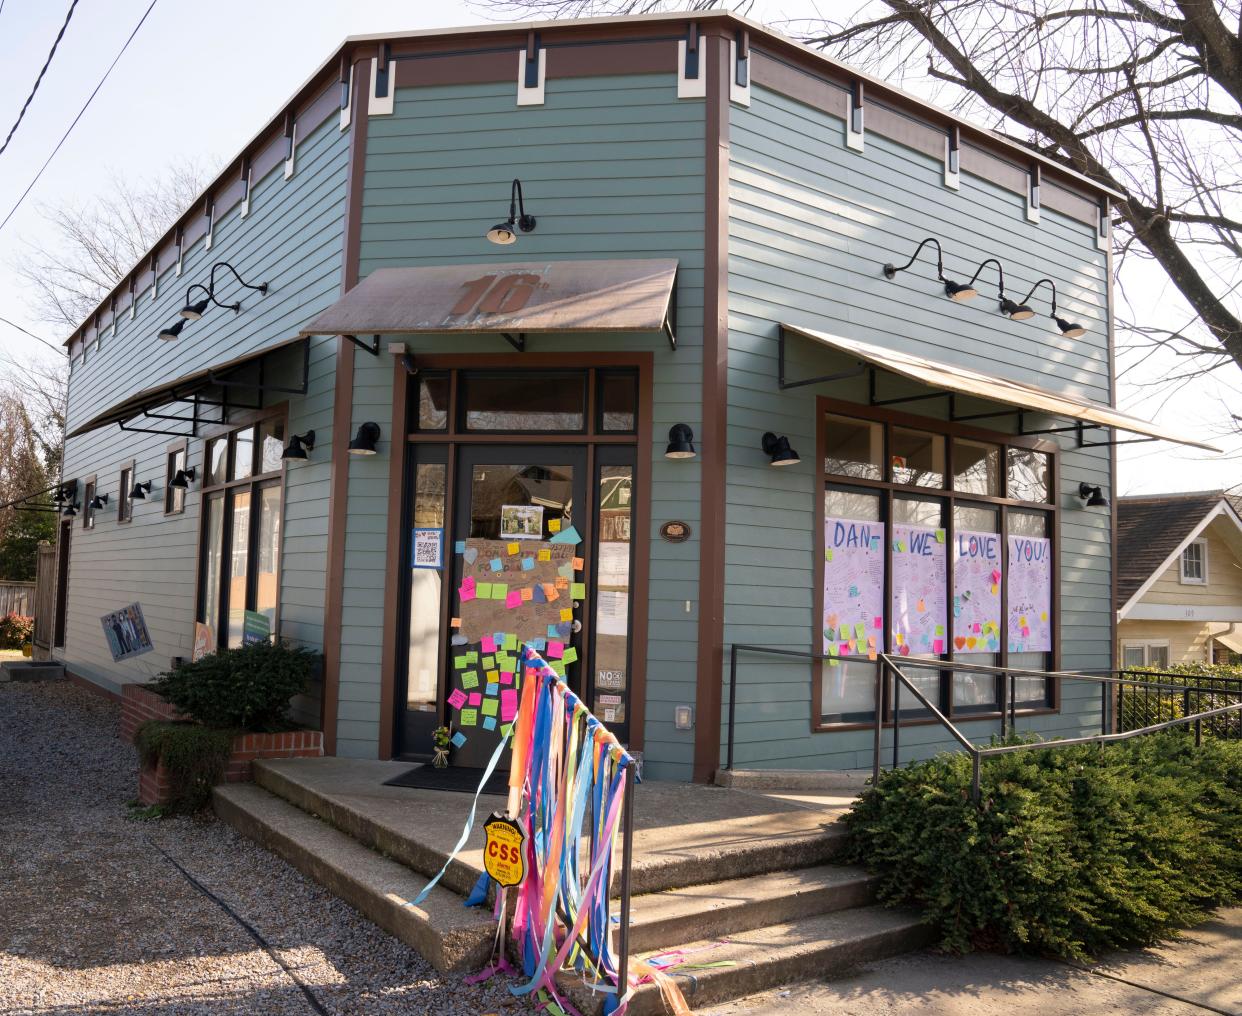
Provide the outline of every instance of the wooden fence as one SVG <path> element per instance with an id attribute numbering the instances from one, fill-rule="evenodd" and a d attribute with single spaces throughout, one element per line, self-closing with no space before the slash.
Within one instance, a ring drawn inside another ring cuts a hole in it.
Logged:
<path id="1" fill-rule="evenodd" d="M 54 609 L 56 586 L 56 547 L 45 542 L 40 542 L 37 553 L 35 590 L 32 600 L 32 611 L 35 621 L 33 637 L 33 643 L 40 650 L 47 651 L 51 649 L 54 620 Z"/>
<path id="2" fill-rule="evenodd" d="M 12 613 L 28 616 L 32 615 L 34 605 L 36 582 L 0 582 L 0 617 Z"/>

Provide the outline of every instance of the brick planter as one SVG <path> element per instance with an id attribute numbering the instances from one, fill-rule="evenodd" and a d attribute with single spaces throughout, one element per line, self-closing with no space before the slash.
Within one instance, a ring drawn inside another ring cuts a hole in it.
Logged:
<path id="1" fill-rule="evenodd" d="M 252 764 L 255 759 L 273 758 L 318 757 L 323 756 L 323 736 L 320 730 L 301 730 L 281 733 L 248 733 L 236 735 L 232 740 L 231 753 L 225 769 L 224 782 L 249 782 L 252 778 Z M 187 720 L 172 705 L 145 686 L 131 684 L 123 686 L 121 735 L 132 744 L 137 728 L 147 720 L 176 721 Z M 143 764 L 140 772 L 138 798 L 146 806 L 168 803 L 171 791 L 171 780 L 163 764 L 153 767 Z"/>

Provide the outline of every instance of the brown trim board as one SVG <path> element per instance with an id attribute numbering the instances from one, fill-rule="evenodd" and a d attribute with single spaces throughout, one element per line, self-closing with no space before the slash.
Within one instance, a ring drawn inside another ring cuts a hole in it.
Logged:
<path id="1" fill-rule="evenodd" d="M 703 368 L 701 402 L 703 407 L 699 563 L 699 612 L 693 778 L 695 782 L 710 782 L 719 764 L 723 667 L 724 602 L 725 482 L 727 431 L 727 338 L 728 284 L 727 280 L 729 124 L 729 41 L 715 24 L 703 36 L 707 72 L 704 251 Z"/>
<path id="2" fill-rule="evenodd" d="M 321 713 L 325 755 L 336 755 L 345 549 L 349 467 L 348 443 L 352 422 L 354 365 L 354 344 L 338 335 L 332 432 L 332 452 L 323 633 L 324 662 Z M 351 97 L 352 105 L 344 223 L 344 245 L 341 293 L 347 292 L 358 282 L 362 197 L 365 166 L 369 88 L 354 87 Z M 370 65 L 368 57 L 355 60 L 355 82 L 363 80 L 361 67 Z M 385 750 L 381 743 L 379 750 L 381 756 Z"/>

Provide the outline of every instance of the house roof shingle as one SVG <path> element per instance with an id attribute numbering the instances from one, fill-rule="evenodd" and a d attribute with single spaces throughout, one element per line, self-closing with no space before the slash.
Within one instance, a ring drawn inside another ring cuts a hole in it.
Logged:
<path id="1" fill-rule="evenodd" d="M 1117 501 L 1116 514 L 1118 555 L 1115 607 L 1120 610 L 1155 571 L 1160 568 L 1179 545 L 1225 497 L 1222 490 L 1167 494 L 1122 498 Z"/>

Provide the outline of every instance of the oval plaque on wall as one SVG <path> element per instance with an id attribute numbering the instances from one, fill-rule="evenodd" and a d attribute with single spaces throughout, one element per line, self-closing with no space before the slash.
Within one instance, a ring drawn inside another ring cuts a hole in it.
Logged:
<path id="1" fill-rule="evenodd" d="M 677 543 L 684 542 L 691 536 L 691 527 L 683 521 L 669 521 L 660 526 L 659 532 L 662 538 L 668 542 Z"/>

